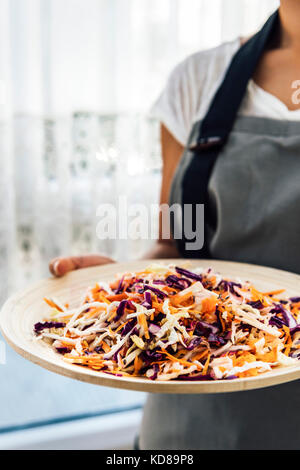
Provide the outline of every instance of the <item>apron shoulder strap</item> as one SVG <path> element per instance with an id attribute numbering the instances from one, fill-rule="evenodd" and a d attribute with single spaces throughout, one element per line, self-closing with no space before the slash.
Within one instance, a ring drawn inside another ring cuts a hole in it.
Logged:
<path id="1" fill-rule="evenodd" d="M 198 204 L 204 204 L 205 227 L 214 227 L 216 223 L 211 217 L 208 210 L 208 186 L 211 173 L 220 151 L 221 147 L 225 144 L 232 129 L 249 81 L 253 74 L 261 56 L 279 23 L 279 14 L 278 9 L 267 21 L 261 30 L 243 45 L 234 56 L 222 82 L 211 103 L 207 113 L 200 126 L 198 135 L 185 151 L 191 159 L 182 177 L 181 186 L 182 227 L 187 226 L 195 233 L 196 227 L 197 208 Z M 176 240 L 179 251 L 184 257 L 193 258 L 210 258 L 209 249 L 205 235 L 203 249 L 195 251 L 185 248 L 190 240 L 183 232 L 182 239 Z"/>
<path id="2" fill-rule="evenodd" d="M 208 111 L 201 125 L 200 133 L 194 146 L 199 150 L 224 144 L 233 126 L 239 108 L 246 91 L 247 85 L 254 72 L 258 62 L 274 30 L 277 26 L 279 22 L 279 14 L 277 10 L 267 21 L 261 30 L 246 42 L 238 51 L 233 58 L 222 83 L 215 95 L 211 103 Z"/>

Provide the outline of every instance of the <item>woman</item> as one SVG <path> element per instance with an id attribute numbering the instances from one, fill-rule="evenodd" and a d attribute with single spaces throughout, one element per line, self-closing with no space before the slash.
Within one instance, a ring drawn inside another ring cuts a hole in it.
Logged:
<path id="1" fill-rule="evenodd" d="M 299 248 L 300 220 L 297 213 L 300 202 L 300 110 L 292 84 L 300 77 L 300 2 L 296 0 L 282 0 L 278 11 L 268 21 L 261 31 L 247 41 L 236 40 L 209 51 L 201 52 L 190 57 L 177 67 L 171 76 L 165 90 L 156 104 L 155 111 L 162 121 L 161 132 L 163 160 L 162 203 L 205 204 L 205 244 L 202 250 L 197 252 L 187 250 L 184 239 L 178 242 L 159 240 L 148 258 L 194 257 L 208 257 L 250 262 L 300 272 L 300 252 Z M 146 403 L 139 441 L 140 449 L 297 449 L 300 444 L 300 430 L 298 414 L 300 409 L 300 387 L 298 381 L 276 387 L 232 394 L 187 396 L 183 395 L 151 395 Z M 96 255 L 77 258 L 58 258 L 49 263 L 52 273 L 59 276 L 73 269 L 112 262 L 112 260 Z"/>

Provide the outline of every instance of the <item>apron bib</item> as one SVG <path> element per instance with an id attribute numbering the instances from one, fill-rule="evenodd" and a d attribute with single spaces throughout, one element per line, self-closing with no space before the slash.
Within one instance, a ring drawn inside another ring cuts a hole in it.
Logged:
<path id="1" fill-rule="evenodd" d="M 176 173 L 171 190 L 171 203 L 205 203 L 205 246 L 200 252 L 186 252 L 185 240 L 179 241 L 177 246 L 184 257 L 209 257 L 249 262 L 281 268 L 300 273 L 300 219 L 299 215 L 300 199 L 300 123 L 250 117 L 237 116 L 238 109 L 258 60 L 278 22 L 277 11 L 268 21 L 262 30 L 240 49 L 235 56 L 204 120 L 194 125 L 185 151 Z M 150 395 L 145 406 L 139 442 L 141 449 L 298 449 L 300 445 L 300 384 L 296 381 L 274 387 L 244 392 L 203 395 Z"/>
<path id="2" fill-rule="evenodd" d="M 217 229 L 207 231 L 209 250 L 213 257 L 241 261 L 247 261 L 286 269 L 300 273 L 300 122 L 289 122 L 242 116 L 237 119 L 226 146 L 222 149 L 214 166 L 208 186 L 210 210 L 216 212 Z M 289 383 L 253 391 L 203 395 L 150 395 L 146 403 L 140 437 L 141 449 L 160 449 L 179 450 L 198 449 L 205 450 L 234 449 L 300 449 L 300 384 L 298 380 Z"/>
<path id="3" fill-rule="evenodd" d="M 226 144 L 219 152 L 207 184 L 206 223 L 205 227 L 206 255 L 215 259 L 220 259 L 258 264 L 300 273 L 300 122 L 284 121 L 254 117 L 238 116 Z M 183 157 L 178 168 L 173 183 L 171 204 L 179 201 L 182 194 L 182 186 L 186 173 L 186 167 L 192 159 L 189 150 Z M 196 123 L 192 134 L 196 133 L 202 123 Z"/>
<path id="4" fill-rule="evenodd" d="M 182 218 L 178 220 L 178 216 L 172 221 L 173 225 L 173 234 L 179 233 L 174 224 L 179 224 L 179 229 L 188 226 L 190 231 L 196 229 L 196 205 L 204 204 L 205 229 L 204 238 L 204 245 L 201 250 L 193 250 L 187 249 L 187 244 L 193 241 L 186 238 L 183 229 L 183 236 L 179 239 L 174 238 L 177 244 L 178 250 L 184 258 L 210 258 L 211 254 L 208 245 L 207 231 L 215 229 L 217 222 L 212 211 L 210 212 L 208 187 L 211 174 L 220 152 L 227 142 L 236 120 L 237 114 L 246 91 L 248 83 L 254 72 L 261 56 L 272 38 L 279 24 L 279 15 L 277 10 L 268 20 L 262 29 L 241 47 L 234 56 L 224 78 L 211 103 L 208 112 L 202 121 L 195 124 L 188 139 L 188 143 L 174 178 L 170 195 L 170 205 L 175 203 L 180 205 L 182 209 Z M 187 204 L 189 209 L 184 209 Z"/>

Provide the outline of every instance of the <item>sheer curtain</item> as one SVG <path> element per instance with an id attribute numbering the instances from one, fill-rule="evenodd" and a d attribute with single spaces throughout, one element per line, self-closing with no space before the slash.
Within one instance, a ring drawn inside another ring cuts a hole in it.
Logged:
<path id="1" fill-rule="evenodd" d="M 0 252 L 1 256 L 0 297 L 47 273 L 47 263 L 49 259 L 62 253 L 101 251 L 121 259 L 139 256 L 149 242 L 145 240 L 128 241 L 98 240 L 96 234 L 97 208 L 100 203 L 115 202 L 120 194 L 126 195 L 129 201 L 149 204 L 158 200 L 160 177 L 160 152 L 158 138 L 158 125 L 147 113 L 174 65 L 190 53 L 217 45 L 223 41 L 253 32 L 279 3 L 272 0 L 26 0 L 0 0 Z"/>

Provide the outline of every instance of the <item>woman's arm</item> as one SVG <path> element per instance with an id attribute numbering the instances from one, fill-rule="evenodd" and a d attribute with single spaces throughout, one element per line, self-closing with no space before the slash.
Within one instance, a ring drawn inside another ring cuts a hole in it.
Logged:
<path id="1" fill-rule="evenodd" d="M 172 180 L 176 169 L 183 152 L 184 148 L 173 136 L 162 123 L 160 133 L 161 137 L 162 159 L 163 164 L 162 171 L 162 181 L 160 199 L 160 204 L 164 204 L 168 203 Z M 167 240 L 162 238 L 163 228 L 162 223 L 162 219 L 160 216 L 159 225 L 159 237 L 150 251 L 145 254 L 143 258 L 147 259 L 164 258 L 175 258 L 180 257 L 175 244 L 172 239 Z"/>
<path id="2" fill-rule="evenodd" d="M 161 125 L 161 140 L 163 167 L 162 174 L 162 182 L 160 200 L 160 204 L 168 203 L 170 190 L 173 177 L 177 166 L 184 149 L 182 145 L 177 141 L 164 125 Z M 49 268 L 52 274 L 56 276 L 62 276 L 68 272 L 77 269 L 99 265 L 103 265 L 116 262 L 105 256 L 97 254 L 93 255 L 88 255 L 69 257 L 61 257 L 53 259 L 49 264 Z M 168 240 L 162 238 L 163 229 L 161 216 L 159 224 L 159 237 L 150 251 L 142 259 L 169 258 L 173 258 L 180 257 L 174 242 L 171 238 Z"/>

